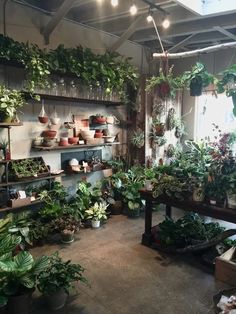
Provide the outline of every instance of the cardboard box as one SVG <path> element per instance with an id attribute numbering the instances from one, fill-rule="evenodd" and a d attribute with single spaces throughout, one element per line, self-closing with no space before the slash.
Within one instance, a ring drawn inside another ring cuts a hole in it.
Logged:
<path id="1" fill-rule="evenodd" d="M 9 207 L 10 207 L 14 208 L 28 205 L 31 203 L 31 198 L 29 197 L 25 197 L 27 198 L 17 199 L 10 199 L 9 201 L 9 205 L 8 203 Z"/>
<path id="2" fill-rule="evenodd" d="M 235 257 L 236 252 L 236 248 L 234 246 L 219 257 L 216 258 L 215 273 L 215 277 L 216 279 L 228 284 L 235 286 L 236 280 L 236 264 L 232 259 L 234 255 Z"/>

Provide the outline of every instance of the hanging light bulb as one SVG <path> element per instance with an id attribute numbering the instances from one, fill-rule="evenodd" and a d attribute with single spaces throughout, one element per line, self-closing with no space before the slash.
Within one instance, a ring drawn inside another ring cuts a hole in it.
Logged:
<path id="1" fill-rule="evenodd" d="M 166 18 L 165 18 L 162 23 L 163 28 L 167 29 L 170 25 L 170 21 Z"/>
<path id="2" fill-rule="evenodd" d="M 147 17 L 147 21 L 148 23 L 152 22 L 153 18 L 153 11 L 152 13 L 151 8 L 149 8 L 148 16 Z"/>
<path id="3" fill-rule="evenodd" d="M 136 15 L 138 10 L 136 4 L 135 6 L 134 2 L 130 8 L 130 14 L 132 15 Z"/>
<path id="4" fill-rule="evenodd" d="M 118 6 L 119 2 L 118 0 L 111 0 L 111 5 L 114 7 Z"/>

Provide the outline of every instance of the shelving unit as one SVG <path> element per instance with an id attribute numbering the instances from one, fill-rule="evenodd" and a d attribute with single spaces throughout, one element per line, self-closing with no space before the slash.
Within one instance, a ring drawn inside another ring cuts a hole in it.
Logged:
<path id="1" fill-rule="evenodd" d="M 111 143 L 96 144 L 92 145 L 77 145 L 59 146 L 46 147 L 42 146 L 36 146 L 32 149 L 39 151 L 48 151 L 61 150 L 76 149 L 80 148 L 79 149 L 89 148 L 105 146 L 119 145 L 122 143 L 118 142 L 115 142 Z"/>

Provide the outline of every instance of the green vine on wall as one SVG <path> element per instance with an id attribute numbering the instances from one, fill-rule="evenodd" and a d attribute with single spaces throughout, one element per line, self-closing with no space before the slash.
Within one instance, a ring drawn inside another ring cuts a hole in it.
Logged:
<path id="1" fill-rule="evenodd" d="M 36 87 L 47 87 L 49 84 L 49 77 L 50 73 L 55 73 L 74 75 L 80 79 L 82 85 L 101 86 L 105 89 L 107 94 L 111 93 L 114 88 L 117 91 L 124 102 L 128 103 L 132 95 L 137 89 L 139 76 L 137 70 L 130 62 L 131 58 L 127 58 L 123 57 L 117 53 L 113 53 L 107 52 L 102 55 L 96 54 L 90 49 L 79 46 L 75 48 L 65 48 L 64 45 L 60 45 L 54 50 L 47 51 L 44 49 L 40 49 L 37 45 L 28 43 L 22 43 L 15 41 L 11 38 L 0 35 L 0 58 L 17 62 L 24 66 L 27 71 L 26 88 L 32 94 Z"/>

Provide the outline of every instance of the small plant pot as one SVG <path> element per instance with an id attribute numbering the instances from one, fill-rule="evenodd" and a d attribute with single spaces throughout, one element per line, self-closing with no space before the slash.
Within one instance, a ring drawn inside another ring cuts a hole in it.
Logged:
<path id="1" fill-rule="evenodd" d="M 102 132 L 96 132 L 94 136 L 94 138 L 102 138 L 104 136 Z"/>
<path id="2" fill-rule="evenodd" d="M 163 124 L 159 124 L 155 126 L 155 130 L 156 136 L 164 136 L 165 132 L 165 125 Z"/>
<path id="3" fill-rule="evenodd" d="M 145 183 L 145 189 L 148 191 L 152 191 L 153 189 L 153 187 L 152 180 L 146 180 Z"/>
<path id="4" fill-rule="evenodd" d="M 49 117 L 47 116 L 38 116 L 38 118 L 39 122 L 44 124 L 48 123 L 49 119 Z"/>
<path id="5" fill-rule="evenodd" d="M 57 131 L 53 130 L 46 130 L 43 132 L 43 136 L 46 138 L 51 138 L 51 139 L 55 138 L 55 137 L 57 133 Z"/>
<path id="6" fill-rule="evenodd" d="M 73 144 L 71 145 L 76 144 L 77 144 L 79 140 L 79 138 L 77 137 L 72 137 L 68 138 L 68 140 L 69 144 Z"/>
<path id="7" fill-rule="evenodd" d="M 92 220 L 91 223 L 92 224 L 92 228 L 99 228 L 100 226 L 100 221 L 94 220 Z"/>
<path id="8" fill-rule="evenodd" d="M 49 309 L 52 310 L 58 310 L 64 307 L 66 303 L 68 296 L 66 292 L 62 289 L 60 289 L 60 290 L 54 293 L 47 296 L 46 295 L 46 299 Z"/>
<path id="9" fill-rule="evenodd" d="M 227 198 L 228 208 L 235 209 L 236 209 L 236 194 L 232 194 L 228 193 L 227 196 Z"/>
<path id="10" fill-rule="evenodd" d="M 17 314 L 21 313 L 24 314 L 28 314 L 31 312 L 32 300 L 32 294 L 34 290 L 33 290 L 29 292 L 29 293 L 17 296 L 13 296 L 9 297 L 7 305 L 7 309 L 6 313 L 11 314 Z"/>
<path id="11" fill-rule="evenodd" d="M 130 218 L 138 218 L 140 215 L 140 208 L 134 209 L 130 210 L 132 209 L 127 208 L 127 216 Z"/>
<path id="12" fill-rule="evenodd" d="M 202 82 L 201 80 L 193 79 L 192 79 L 190 83 L 190 96 L 198 96 L 202 95 Z"/>
<path id="13" fill-rule="evenodd" d="M 70 243 L 74 242 L 74 231 L 66 230 L 65 230 L 61 232 L 61 239 L 62 243 L 66 244 L 70 244 Z"/>
<path id="14" fill-rule="evenodd" d="M 210 205 L 214 205 L 214 207 L 217 203 L 218 202 L 214 199 L 210 199 L 209 201 Z"/>
<path id="15" fill-rule="evenodd" d="M 61 138 L 59 144 L 59 146 L 68 146 L 69 145 L 68 140 L 68 139 Z"/>
<path id="16" fill-rule="evenodd" d="M 92 118 L 92 123 L 95 124 L 106 124 L 106 117 L 101 116 L 97 117 L 96 116 Z"/>
<path id="17" fill-rule="evenodd" d="M 113 205 L 112 203 L 110 207 L 109 208 L 112 216 L 113 215 L 118 215 L 122 214 L 123 210 L 123 205 L 122 201 L 115 201 L 115 202 Z"/>
<path id="18" fill-rule="evenodd" d="M 195 187 L 193 191 L 193 193 L 192 197 L 193 201 L 198 202 L 203 202 L 205 197 L 204 191 L 202 187 Z"/>
<path id="19" fill-rule="evenodd" d="M 12 121 L 12 117 L 3 112 L 0 112 L 0 122 L 11 123 Z"/>

